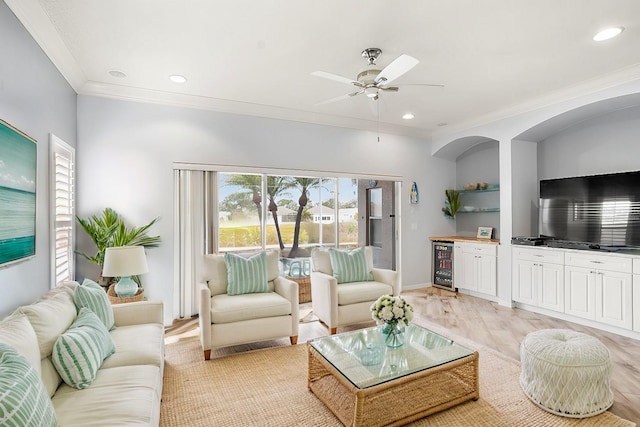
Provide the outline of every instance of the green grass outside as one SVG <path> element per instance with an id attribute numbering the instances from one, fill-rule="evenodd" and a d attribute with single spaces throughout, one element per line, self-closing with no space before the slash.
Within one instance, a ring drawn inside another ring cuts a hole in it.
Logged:
<path id="1" fill-rule="evenodd" d="M 223 248 L 242 247 L 261 247 L 260 225 L 245 225 L 243 226 L 221 226 L 219 230 L 219 247 Z M 299 245 L 303 246 L 316 244 L 320 243 L 319 236 L 320 228 L 318 224 L 308 222 L 301 224 L 300 230 Z M 339 229 L 340 242 L 358 242 L 358 230 L 357 223 L 340 223 Z M 291 247 L 293 239 L 295 224 L 290 223 L 280 224 L 281 236 L 286 247 Z M 278 241 L 275 226 L 269 223 L 266 227 L 266 234 L 267 246 L 278 246 Z M 334 224 L 322 224 L 324 244 L 335 242 Z"/>

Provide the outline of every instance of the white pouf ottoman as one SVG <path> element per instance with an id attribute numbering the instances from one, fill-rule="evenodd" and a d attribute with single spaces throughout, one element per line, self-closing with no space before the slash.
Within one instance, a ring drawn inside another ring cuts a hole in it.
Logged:
<path id="1" fill-rule="evenodd" d="M 526 395 L 535 403 L 543 409 L 554 414 L 574 418 L 583 418 L 599 414 L 607 410 L 613 404 L 613 393 L 610 387 L 610 381 L 613 365 L 609 350 L 597 338 L 571 330 L 557 329 L 546 329 L 530 333 L 525 337 L 520 346 L 521 368 L 520 384 Z"/>

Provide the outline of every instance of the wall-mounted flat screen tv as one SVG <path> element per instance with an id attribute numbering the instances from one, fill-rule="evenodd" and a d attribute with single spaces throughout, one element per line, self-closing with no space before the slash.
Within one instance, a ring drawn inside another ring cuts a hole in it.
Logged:
<path id="1" fill-rule="evenodd" d="M 540 180 L 539 232 L 541 236 L 573 242 L 582 242 L 604 246 L 618 247 L 631 246 L 640 247 L 640 171 L 546 180 Z"/>

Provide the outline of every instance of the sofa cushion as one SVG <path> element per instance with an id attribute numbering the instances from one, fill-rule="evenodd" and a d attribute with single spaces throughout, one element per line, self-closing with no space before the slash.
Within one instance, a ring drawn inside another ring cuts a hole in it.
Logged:
<path id="1" fill-rule="evenodd" d="M 118 327 L 110 332 L 117 351 L 103 362 L 101 369 L 104 369 L 121 366 L 142 365 L 150 365 L 162 367 L 164 362 L 164 331 L 163 324 L 143 324 Z"/>
<path id="2" fill-rule="evenodd" d="M 37 336 L 40 350 L 40 358 L 44 359 L 52 354 L 53 346 L 60 334 L 66 331 L 76 318 L 76 308 L 72 298 L 72 294 L 61 289 L 53 290 L 44 298 L 30 305 L 21 307 L 17 310 L 27 316 Z"/>
<path id="3" fill-rule="evenodd" d="M 57 426 L 57 419 L 50 399 L 37 372 L 30 362 L 13 348 L 5 344 L 0 344 L 0 426 L 33 426 L 38 427 L 43 426 Z"/>
<path id="4" fill-rule="evenodd" d="M 35 332 L 29 321 L 27 316 L 19 313 L 15 313 L 0 322 L 0 342 L 9 345 L 18 351 L 34 368 L 39 376 L 41 373 L 41 360 L 37 337 Z"/>
<path id="5" fill-rule="evenodd" d="M 333 274 L 336 279 L 338 284 L 345 283 L 367 281 L 374 280 L 365 257 L 364 248 L 360 247 L 352 250 L 340 250 L 330 247 L 329 252 Z"/>
<path id="6" fill-rule="evenodd" d="M 57 414 L 60 426 L 70 427 L 117 426 L 159 426 L 160 401 L 162 386 L 162 372 L 157 366 L 139 365 L 110 368 L 99 370 L 95 380 L 89 389 L 79 390 L 62 384 L 52 399 L 53 405 Z"/>
<path id="7" fill-rule="evenodd" d="M 198 281 L 207 283 L 212 295 L 222 294 L 227 293 L 227 270 L 224 259 L 224 255 L 208 254 L 201 257 L 198 267 Z M 266 251 L 267 277 L 268 285 L 270 290 L 274 290 L 273 280 L 280 275 L 279 270 L 279 251 Z M 236 255 L 242 256 L 246 258 L 255 255 L 256 252 L 238 253 Z"/>
<path id="8" fill-rule="evenodd" d="M 114 318 L 112 306 L 104 289 L 99 285 L 93 281 L 85 278 L 82 285 L 76 287 L 73 297 L 76 307 L 79 311 L 83 307 L 88 308 L 95 313 L 109 331 L 114 328 Z"/>
<path id="9" fill-rule="evenodd" d="M 393 290 L 392 286 L 378 282 L 372 281 L 365 282 L 354 282 L 341 285 L 337 287 L 338 297 L 338 305 L 346 305 L 369 301 L 373 303 L 376 299 L 385 294 L 392 294 Z"/>
<path id="10" fill-rule="evenodd" d="M 225 253 L 224 258 L 227 271 L 227 280 L 228 284 L 227 291 L 227 295 L 239 295 L 251 293 L 260 293 L 269 292 L 267 281 L 266 252 L 260 252 L 248 258 L 229 253 Z"/>
<path id="11" fill-rule="evenodd" d="M 76 320 L 65 333 L 59 336 L 53 348 L 52 361 L 58 372 L 66 384 L 79 389 L 83 389 L 89 386 L 95 378 L 98 370 L 102 364 L 104 359 L 115 352 L 115 348 L 112 338 L 101 320 L 90 310 L 86 308 L 81 308 Z"/>
<path id="12" fill-rule="evenodd" d="M 246 320 L 287 315 L 291 315 L 291 304 L 288 300 L 277 293 L 258 293 L 232 296 L 224 294 L 215 296 L 211 298 L 211 319 L 212 323 L 228 323 Z"/>

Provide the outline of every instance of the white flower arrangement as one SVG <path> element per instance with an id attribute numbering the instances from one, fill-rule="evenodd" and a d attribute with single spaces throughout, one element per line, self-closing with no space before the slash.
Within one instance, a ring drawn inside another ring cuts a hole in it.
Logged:
<path id="1" fill-rule="evenodd" d="M 414 312 L 413 307 L 400 296 L 383 295 L 371 306 L 372 318 L 379 323 L 398 324 L 409 325 L 413 317 Z"/>

